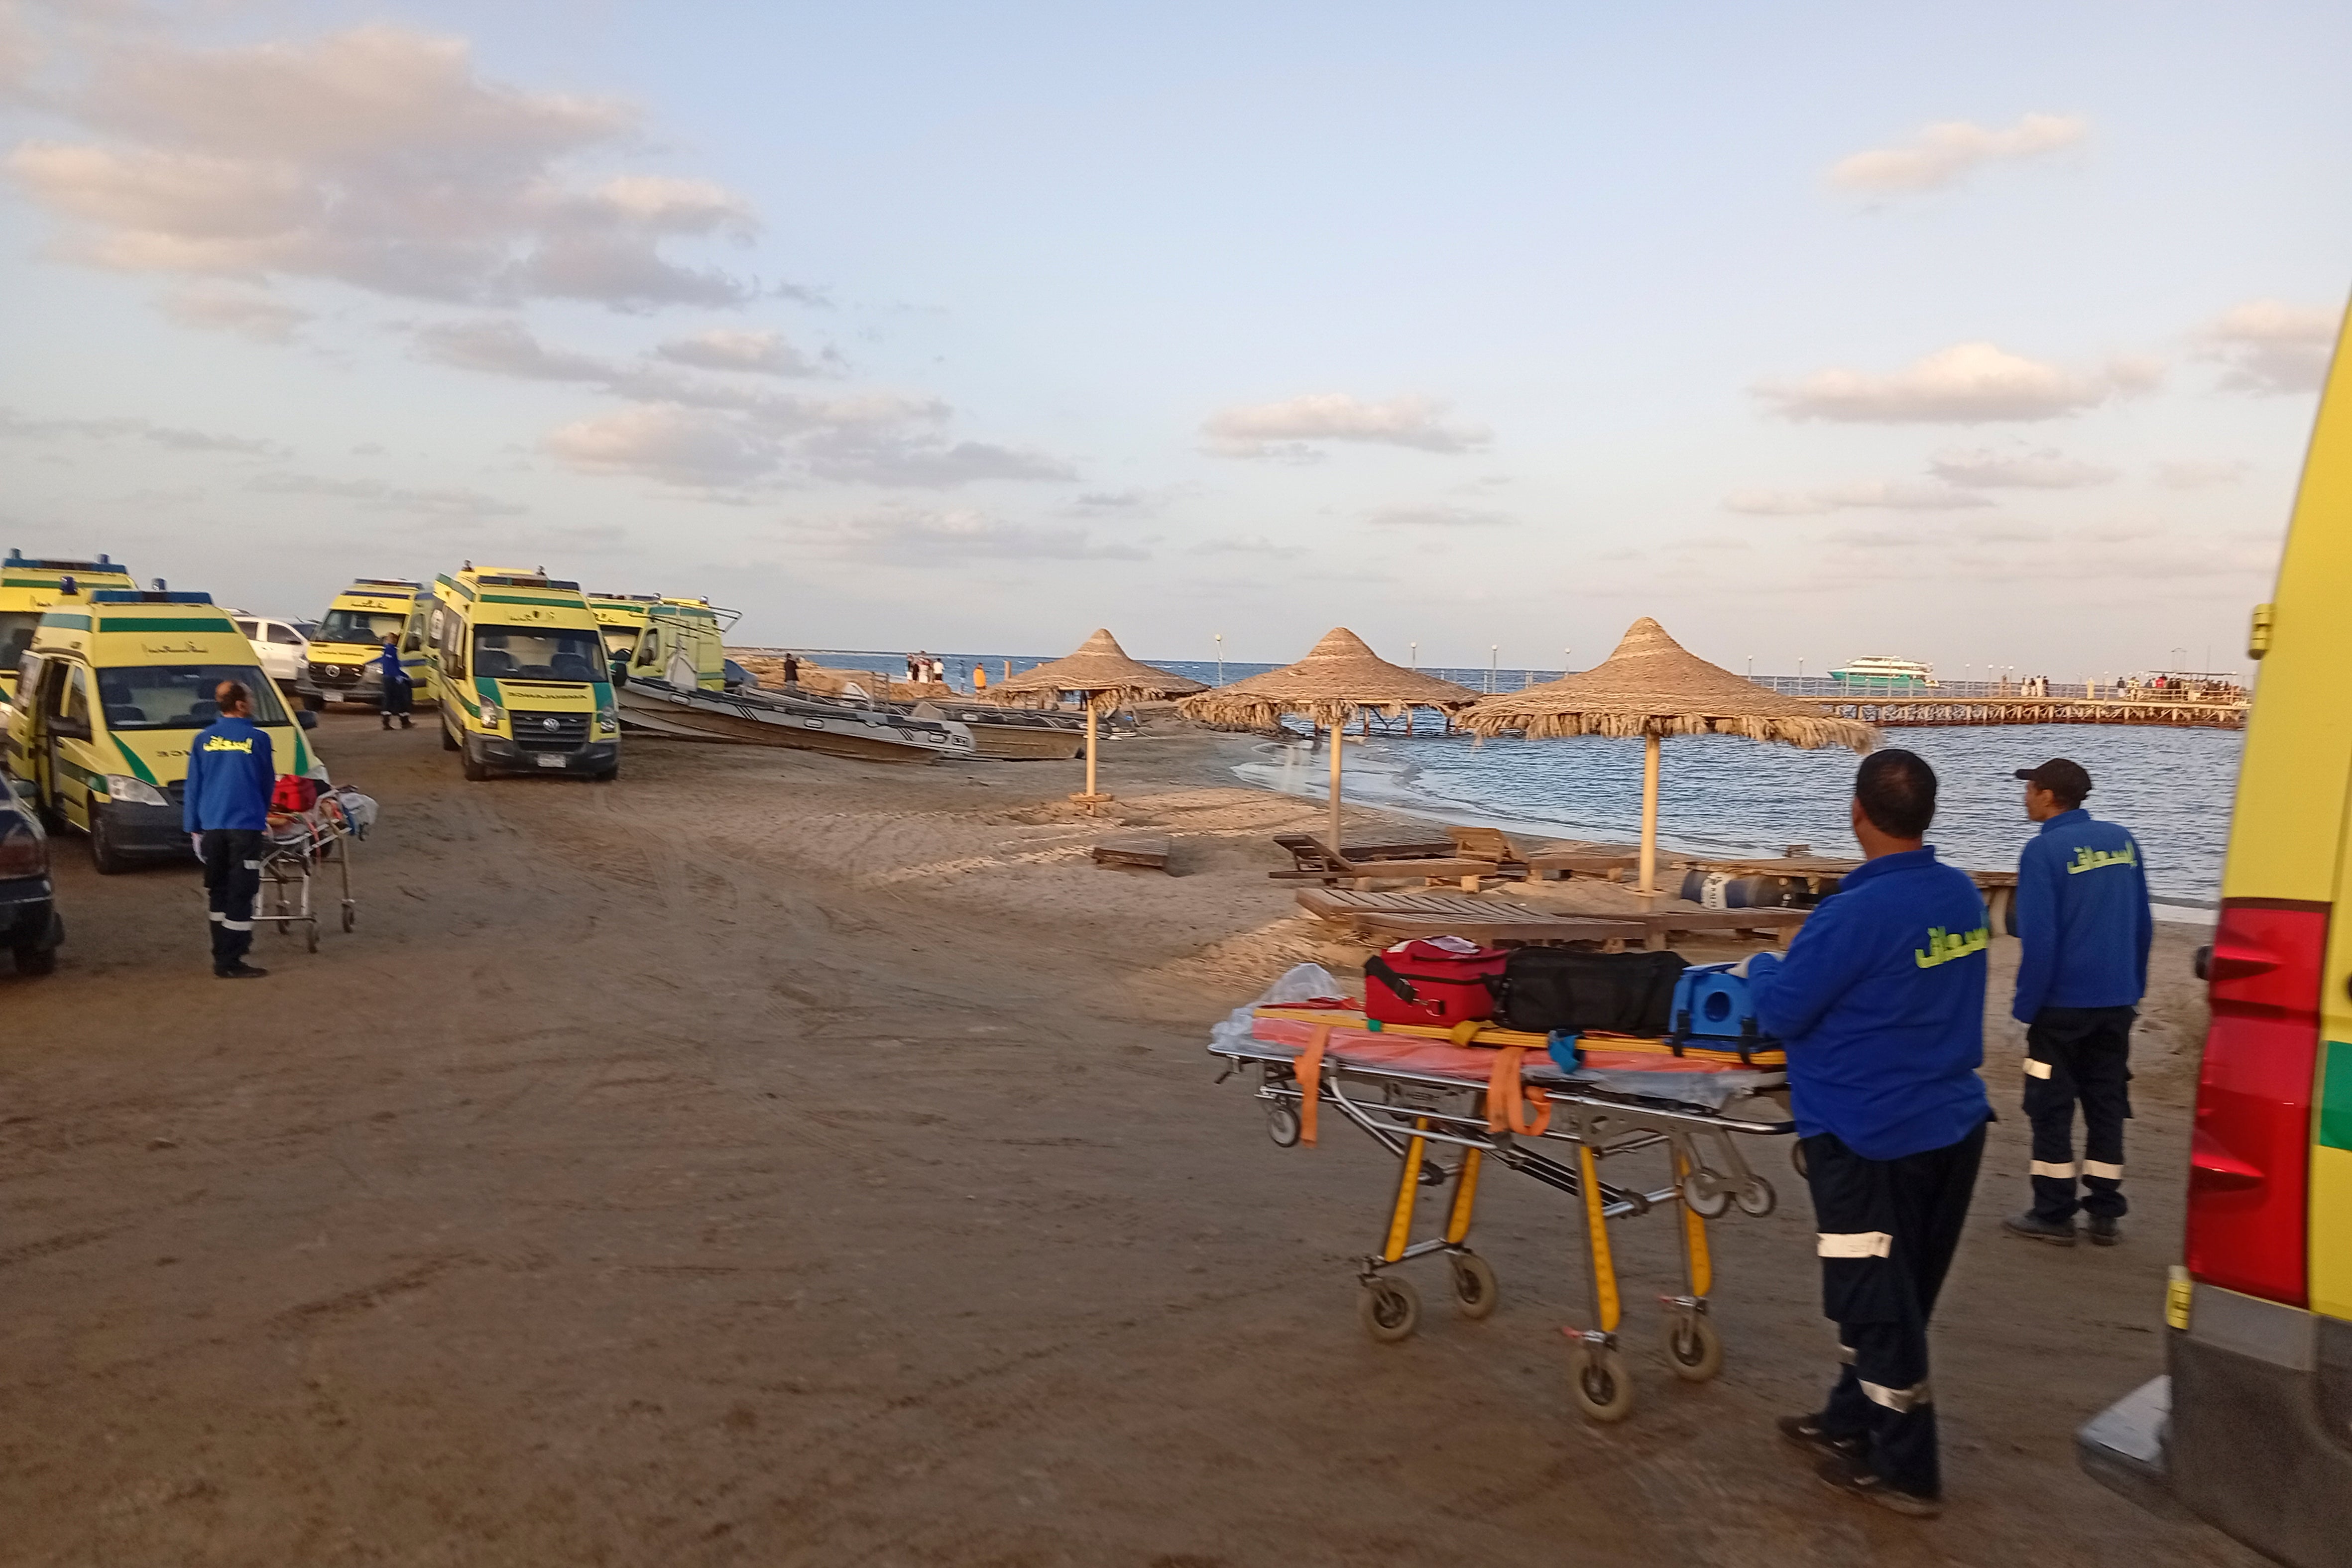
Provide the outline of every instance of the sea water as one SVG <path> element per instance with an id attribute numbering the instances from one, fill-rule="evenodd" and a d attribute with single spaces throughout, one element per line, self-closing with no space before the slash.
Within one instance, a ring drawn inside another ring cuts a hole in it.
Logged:
<path id="1" fill-rule="evenodd" d="M 2215 906 L 2242 736 L 2231 730 L 2053 725 L 1887 730 L 1886 743 L 1923 756 L 1938 775 L 1938 810 L 1929 839 L 1948 860 L 1972 870 L 2011 870 L 2035 826 L 2024 819 L 2018 769 L 2062 755 L 2081 763 L 2093 777 L 2092 814 L 2126 825 L 2141 842 L 2152 895 L 2172 914 L 2190 918 Z M 1570 838 L 1633 842 L 1639 834 L 1643 745 L 1638 741 L 1588 737 L 1551 740 L 1380 736 L 1345 748 L 1344 798 L 1452 821 Z M 1725 736 L 1674 737 L 1663 741 L 1658 830 L 1662 851 L 1724 856 L 1776 855 L 1799 843 L 1823 856 L 1857 854 L 1847 815 L 1856 757 L 1846 750 L 1807 751 Z M 1248 782 L 1310 798 L 1328 794 L 1328 758 L 1319 750 L 1272 742 L 1235 770 Z"/>

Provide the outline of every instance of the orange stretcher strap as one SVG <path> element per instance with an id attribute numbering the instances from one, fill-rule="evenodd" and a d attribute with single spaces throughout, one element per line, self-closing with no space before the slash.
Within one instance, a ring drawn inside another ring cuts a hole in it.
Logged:
<path id="1" fill-rule="evenodd" d="M 1507 1131 L 1520 1136 L 1540 1136 L 1549 1127 L 1553 1111 L 1543 1089 L 1521 1084 L 1520 1069 L 1524 1048 L 1506 1047 L 1496 1051 L 1487 1084 L 1487 1130 L 1494 1132 Z"/>
<path id="2" fill-rule="evenodd" d="M 1499 1049 L 1545 1050 L 1549 1037 L 1465 1022 L 1444 1030 L 1433 1026 L 1383 1023 L 1373 1027 L 1361 1013 L 1323 1009 L 1294 1009 L 1271 1004 L 1252 1009 L 1255 1018 L 1286 1019 L 1346 1030 L 1444 1040 L 1452 1044 Z M 1590 1031 L 1579 1037 L 1588 1047 L 1625 1054 L 1672 1056 L 1699 1061 L 1771 1068 L 1785 1065 L 1785 1052 L 1778 1046 L 1751 1051 L 1744 1059 L 1738 1051 L 1686 1044 L 1678 1051 L 1664 1039 Z"/>
<path id="3" fill-rule="evenodd" d="M 1308 1146 L 1316 1145 L 1322 1060 L 1329 1040 L 1330 1029 L 1328 1024 L 1316 1029 L 1296 1063 L 1295 1073 L 1302 1093 L 1299 1113 L 1302 1143 Z"/>

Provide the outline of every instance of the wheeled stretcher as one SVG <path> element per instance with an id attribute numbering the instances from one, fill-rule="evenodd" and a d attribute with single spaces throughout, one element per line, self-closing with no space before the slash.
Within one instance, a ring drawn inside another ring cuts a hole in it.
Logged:
<path id="1" fill-rule="evenodd" d="M 323 794 L 310 810 L 299 812 L 273 812 L 268 824 L 259 870 L 261 883 L 254 916 L 257 925 L 273 925 L 289 936 L 300 926 L 308 952 L 319 949 L 320 915 L 313 902 L 313 881 L 331 867 L 340 880 L 339 905 L 341 928 L 347 933 L 355 929 L 357 905 L 351 882 L 351 845 L 366 832 L 367 822 L 336 792 Z"/>
<path id="2" fill-rule="evenodd" d="M 1606 1224 L 1665 1207 L 1676 1217 L 1682 1265 L 1681 1293 L 1664 1296 L 1664 1350 L 1677 1377 L 1703 1383 L 1720 1371 L 1723 1346 L 1706 1312 L 1714 1280 L 1706 1222 L 1734 1207 L 1760 1218 L 1776 1207 L 1774 1187 L 1743 1158 L 1741 1139 L 1793 1134 L 1778 1048 L 1714 1050 L 1655 1040 L 1583 1036 L 1573 1070 L 1554 1060 L 1545 1037 L 1469 1024 L 1448 1030 L 1376 1023 L 1314 993 L 1338 987 L 1312 965 L 1285 977 L 1265 1002 L 1237 1010 L 1213 1030 L 1210 1051 L 1227 1065 L 1219 1080 L 1251 1071 L 1276 1145 L 1312 1143 L 1327 1106 L 1398 1157 L 1399 1171 L 1380 1249 L 1361 1258 L 1360 1318 L 1374 1340 L 1396 1343 L 1414 1333 L 1421 1317 L 1420 1294 L 1397 1266 L 1435 1255 L 1446 1259 L 1457 1311 L 1472 1320 L 1488 1316 L 1498 1300 L 1495 1270 L 1469 1246 L 1479 1181 L 1490 1159 L 1569 1197 L 1580 1210 L 1590 1266 L 1591 1323 L 1562 1329 L 1570 1343 L 1570 1385 L 1577 1405 L 1592 1419 L 1612 1423 L 1630 1414 L 1634 1392 L 1617 1344 L 1623 1301 Z M 1600 1163 L 1655 1150 L 1666 1156 L 1658 1185 L 1602 1178 Z M 1413 1239 L 1421 1187 L 1446 1188 L 1441 1228 Z"/>

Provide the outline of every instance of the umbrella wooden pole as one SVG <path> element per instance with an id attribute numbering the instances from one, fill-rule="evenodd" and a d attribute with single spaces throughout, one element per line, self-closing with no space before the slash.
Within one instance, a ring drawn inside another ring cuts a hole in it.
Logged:
<path id="1" fill-rule="evenodd" d="M 1097 773 L 1097 711 L 1089 695 L 1087 704 L 1086 793 L 1090 800 L 1096 796 Z"/>
<path id="2" fill-rule="evenodd" d="M 1341 816 L 1342 725 L 1335 723 L 1329 727 L 1330 755 L 1329 761 L 1329 804 L 1330 831 L 1329 847 L 1334 853 L 1344 853 L 1341 833 Z"/>
<path id="3" fill-rule="evenodd" d="M 1639 891 L 1646 895 L 1656 894 L 1656 836 L 1661 752 L 1660 737 L 1654 734 L 1645 737 L 1639 868 Z"/>

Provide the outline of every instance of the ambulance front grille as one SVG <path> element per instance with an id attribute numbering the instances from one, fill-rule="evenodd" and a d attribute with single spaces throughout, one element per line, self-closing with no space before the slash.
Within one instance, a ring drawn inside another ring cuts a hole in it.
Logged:
<path id="1" fill-rule="evenodd" d="M 589 741 L 592 716 L 584 713 L 547 713 L 513 711 L 510 716 L 511 730 L 518 747 L 524 751 L 570 751 Z"/>

